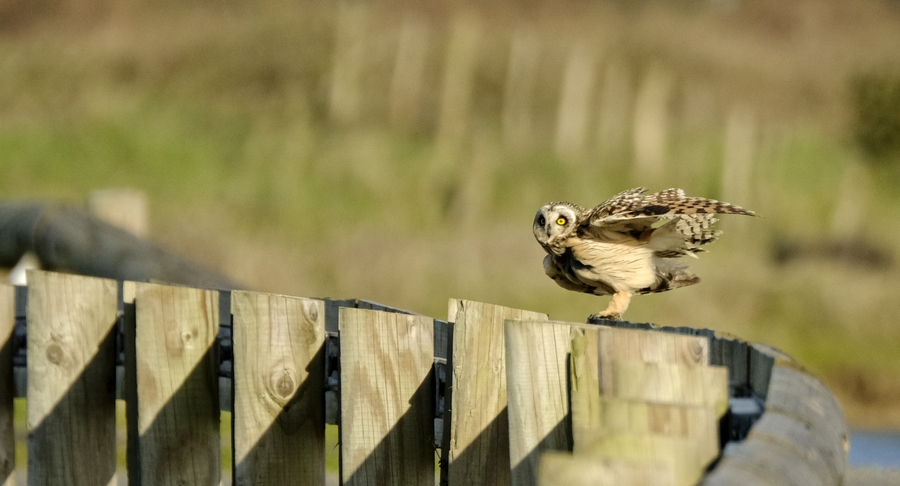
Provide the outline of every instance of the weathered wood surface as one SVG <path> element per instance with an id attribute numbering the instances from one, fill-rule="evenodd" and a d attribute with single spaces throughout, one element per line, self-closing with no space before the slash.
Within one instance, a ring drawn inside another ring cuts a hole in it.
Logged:
<path id="1" fill-rule="evenodd" d="M 619 477 L 614 484 L 653 484 L 669 482 L 680 485 L 694 484 L 701 476 L 705 467 L 718 453 L 718 417 L 726 410 L 728 392 L 727 369 L 720 367 L 708 367 L 708 343 L 706 338 L 596 326 L 590 327 L 572 326 L 570 394 L 572 403 L 572 428 L 575 457 L 584 456 L 612 467 L 619 467 L 620 475 L 632 470 L 621 464 L 653 464 L 648 470 L 656 470 L 660 477 L 649 480 L 645 477 Z M 590 469 L 586 469 L 580 481 L 592 481 Z"/>
<path id="2" fill-rule="evenodd" d="M 848 428 L 842 412 L 835 398 L 820 381 L 802 369 L 791 357 L 779 350 L 763 344 L 749 344 L 733 336 L 706 330 L 687 328 L 658 327 L 650 324 L 622 323 L 604 323 L 618 326 L 669 333 L 706 336 L 710 341 L 710 363 L 728 366 L 730 373 L 729 385 L 732 391 L 741 394 L 751 394 L 766 400 L 766 409 L 760 420 L 754 424 L 745 440 L 728 444 L 723 454 L 723 458 L 704 480 L 702 484 L 720 486 L 755 485 L 770 486 L 787 484 L 832 485 L 842 484 L 847 466 Z"/>
<path id="3" fill-rule="evenodd" d="M 537 484 L 540 453 L 553 450 L 565 451 L 571 448 L 571 434 L 567 418 L 569 411 L 567 385 L 571 325 L 538 321 L 525 321 L 507 320 L 505 324 L 506 365 L 508 400 L 509 441 L 511 476 L 512 484 L 525 486 Z"/>
<path id="4" fill-rule="evenodd" d="M 701 478 L 706 467 L 712 459 L 703 446 L 694 440 L 662 435 L 630 433 L 610 433 L 595 437 L 583 447 L 578 455 L 595 459 L 606 459 L 612 461 L 624 461 L 628 463 L 641 463 L 651 465 L 660 465 L 671 470 L 674 478 L 674 484 L 678 486 L 690 486 L 696 484 Z"/>
<path id="5" fill-rule="evenodd" d="M 680 364 L 648 363 L 637 361 L 613 361 L 603 366 L 610 370 L 610 387 L 602 387 L 601 392 L 605 395 L 628 399 L 665 403 L 708 406 L 713 407 L 719 416 L 725 413 L 728 407 L 727 368 L 721 367 L 688 367 Z"/>
<path id="6" fill-rule="evenodd" d="M 220 480 L 221 470 L 217 366 L 214 347 L 219 325 L 219 292 L 153 284 L 137 283 L 135 305 L 136 315 L 136 364 L 138 445 L 141 468 L 140 485 L 217 485 Z"/>
<path id="7" fill-rule="evenodd" d="M 603 485 L 618 486 L 674 486 L 675 478 L 671 467 L 660 464 L 649 464 L 645 462 L 632 462 L 620 460 L 599 459 L 594 457 L 578 456 L 552 452 L 541 455 L 539 474 L 539 485 L 544 486 L 599 486 Z"/>
<path id="8" fill-rule="evenodd" d="M 323 301 L 252 292 L 234 291 L 231 297 L 234 351 L 233 408 L 234 485 L 251 485 L 323 484 L 325 479 L 324 406 L 324 305 Z"/>
<path id="9" fill-rule="evenodd" d="M 28 418 L 28 481 L 30 485 L 106 485 L 115 483 L 116 442 L 115 437 L 115 327 L 117 316 L 117 287 L 115 281 L 31 270 L 28 274 Z"/>
<path id="10" fill-rule="evenodd" d="M 452 371 L 450 406 L 452 420 L 444 426 L 449 428 L 449 442 L 444 448 L 449 458 L 449 482 L 450 486 L 491 485 L 507 485 L 511 483 L 510 474 L 509 429 L 507 413 L 506 364 L 504 337 L 504 324 L 507 319 L 541 321 L 549 320 L 545 314 L 470 301 L 452 299 L 450 303 L 449 320 L 454 321 L 453 351 L 449 364 Z"/>
<path id="11" fill-rule="evenodd" d="M 837 485 L 842 483 L 847 463 L 849 431 L 842 412 L 835 398 L 820 381 L 803 371 L 790 366 L 775 364 L 767 385 L 767 410 L 744 441 L 730 444 L 724 451 L 724 457 L 717 467 L 704 481 L 705 485 L 755 484 L 766 486 L 786 484 Z"/>
<path id="12" fill-rule="evenodd" d="M 72 207 L 50 204 L 32 203 L 0 202 L 0 267 L 12 268 L 28 250 L 37 255 L 43 268 L 114 279 L 144 281 L 152 280 L 211 288 L 235 288 L 237 284 L 227 277 L 209 268 Z"/>
<path id="13" fill-rule="evenodd" d="M 359 309 L 343 308 L 339 310 L 341 339 L 341 482 L 346 485 L 434 485 L 433 376 L 434 342 L 432 318 Z"/>
<path id="14" fill-rule="evenodd" d="M 0 486 L 13 486 L 15 479 L 14 473 L 15 467 L 15 439 L 13 418 L 14 414 L 13 408 L 14 404 L 15 388 L 13 366 L 13 346 L 12 339 L 15 322 L 15 289 L 12 285 L 0 284 Z"/>
<path id="15" fill-rule="evenodd" d="M 711 458 L 719 454 L 718 417 L 714 408 L 704 406 L 648 402 L 644 400 L 636 400 L 601 397 L 598 424 L 603 430 L 614 433 L 622 432 L 677 437 L 696 440 L 706 447 Z"/>

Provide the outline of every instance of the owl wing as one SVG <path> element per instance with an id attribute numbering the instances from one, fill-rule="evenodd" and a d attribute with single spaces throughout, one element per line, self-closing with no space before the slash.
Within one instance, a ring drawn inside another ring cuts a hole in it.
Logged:
<path id="1" fill-rule="evenodd" d="M 647 222 L 651 225 L 660 219 L 672 219 L 676 215 L 733 214 L 739 214 L 755 216 L 755 213 L 732 204 L 702 197 L 686 197 L 682 189 L 672 188 L 645 196 L 646 189 L 639 187 L 621 192 L 598 206 L 591 211 L 587 219 L 592 226 L 606 226 L 626 220 L 648 220 L 643 222 L 639 221 L 633 221 L 639 224 Z"/>
<path id="2" fill-rule="evenodd" d="M 755 216 L 753 212 L 732 204 L 700 197 L 687 197 L 681 189 L 673 188 L 647 195 L 645 189 L 639 187 L 619 193 L 592 210 L 585 221 L 589 231 L 596 236 L 604 235 L 609 240 L 611 232 L 642 241 L 649 240 L 655 231 L 663 230 L 654 236 L 653 246 L 660 257 L 673 257 L 700 251 L 699 246 L 714 241 L 720 233 L 711 227 L 717 220 L 714 214 L 739 214 Z"/>

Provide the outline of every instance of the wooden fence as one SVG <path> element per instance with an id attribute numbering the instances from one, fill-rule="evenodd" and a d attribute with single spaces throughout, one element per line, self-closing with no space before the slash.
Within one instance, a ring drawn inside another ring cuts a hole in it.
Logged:
<path id="1" fill-rule="evenodd" d="M 0 485 L 14 485 L 13 395 L 28 396 L 28 485 L 113 485 L 116 468 L 116 396 L 126 400 L 129 485 L 213 485 L 221 483 L 220 410 L 231 410 L 234 484 L 323 484 L 325 480 L 325 423 L 340 426 L 340 482 L 352 485 L 485 485 L 672 484 L 839 484 L 846 461 L 846 425 L 835 400 L 822 385 L 776 351 L 705 331 L 635 329 L 548 321 L 547 315 L 470 301 L 450 300 L 448 322 L 360 301 L 319 300 L 243 291 L 219 291 L 30 271 L 27 289 L 0 285 Z M 27 297 L 27 365 L 18 349 L 26 336 L 14 322 Z M 764 398 L 769 410 L 752 426 Z M 727 441 L 723 460 L 706 475 Z"/>

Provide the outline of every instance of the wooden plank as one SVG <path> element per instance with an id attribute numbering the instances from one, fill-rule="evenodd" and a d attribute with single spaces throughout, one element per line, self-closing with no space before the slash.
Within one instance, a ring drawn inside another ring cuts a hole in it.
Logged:
<path id="1" fill-rule="evenodd" d="M 142 485 L 217 485 L 221 475 L 217 366 L 214 347 L 219 325 L 219 292 L 215 291 L 142 283 L 135 284 L 137 416 Z"/>
<path id="2" fill-rule="evenodd" d="M 541 321 L 549 320 L 545 314 L 462 300 L 453 300 L 449 306 L 457 312 L 448 319 L 455 321 L 453 335 L 453 351 L 450 364 L 452 373 L 450 385 L 453 389 L 450 408 L 452 420 L 445 422 L 445 427 L 450 427 L 448 453 L 449 459 L 449 485 L 510 485 L 509 429 L 508 425 L 504 333 L 504 323 L 506 319 Z"/>
<path id="3" fill-rule="evenodd" d="M 28 463 L 30 485 L 115 485 L 116 440 L 115 435 L 115 379 L 117 299 L 117 284 L 110 280 L 30 270 L 27 277 L 29 283 L 28 302 Z"/>
<path id="4" fill-rule="evenodd" d="M 341 341 L 341 482 L 345 485 L 434 485 L 433 376 L 434 343 L 432 318 L 349 308 L 339 310 Z"/>
<path id="5" fill-rule="evenodd" d="M 617 328 L 601 326 L 600 353 L 603 362 L 620 361 L 641 361 L 647 363 L 679 364 L 690 367 L 707 366 L 709 362 L 709 340 L 704 337 L 658 332 L 650 332 L 641 330 Z"/>
<path id="6" fill-rule="evenodd" d="M 15 322 L 15 287 L 8 284 L 0 284 L 0 486 L 13 486 L 15 479 L 15 437 L 13 425 L 15 388 L 13 366 L 13 355 L 14 351 L 12 339 Z"/>
<path id="7" fill-rule="evenodd" d="M 650 434 L 620 433 L 606 433 L 595 436 L 591 442 L 582 447 L 579 455 L 595 459 L 615 459 L 663 466 L 672 470 L 675 486 L 692 486 L 698 482 L 712 458 L 708 457 L 696 441 L 683 438 Z"/>
<path id="8" fill-rule="evenodd" d="M 537 485 L 539 453 L 550 450 L 565 451 L 570 449 L 571 433 L 567 419 L 569 413 L 568 398 L 568 369 L 571 325 L 541 321 L 523 321 L 507 320 L 505 324 L 506 368 L 508 395 L 509 444 L 512 483 L 518 485 Z"/>
<path id="9" fill-rule="evenodd" d="M 627 400 L 605 397 L 601 399 L 599 426 L 606 433 L 623 433 L 648 434 L 681 438 L 695 440 L 698 444 L 700 453 L 710 460 L 719 454 L 719 441 L 718 418 L 714 408 L 703 406 L 655 403 L 639 400 Z"/>
<path id="10" fill-rule="evenodd" d="M 234 347 L 233 414 L 234 484 L 241 485 L 325 484 L 324 404 L 324 360 L 325 310 L 323 301 L 235 290 L 230 298 L 233 318 Z"/>
<path id="11" fill-rule="evenodd" d="M 690 367 L 679 364 L 666 364 L 631 361 L 615 361 L 606 365 L 606 369 L 610 371 L 611 386 L 601 390 L 604 395 L 614 397 L 663 403 L 709 406 L 714 408 L 719 417 L 728 409 L 728 386 L 727 367 Z"/>
<path id="12" fill-rule="evenodd" d="M 573 327 L 571 331 L 571 367 L 570 390 L 572 417 L 573 450 L 577 454 L 593 435 L 600 431 L 601 401 L 599 378 L 599 348 L 600 330 L 598 326 L 589 327 Z"/>
<path id="13" fill-rule="evenodd" d="M 675 480 L 672 468 L 659 464 L 619 460 L 604 459 L 553 452 L 542 454 L 540 461 L 539 482 L 540 486 L 645 486 L 649 485 L 658 486 L 671 486 L 675 484 Z"/>

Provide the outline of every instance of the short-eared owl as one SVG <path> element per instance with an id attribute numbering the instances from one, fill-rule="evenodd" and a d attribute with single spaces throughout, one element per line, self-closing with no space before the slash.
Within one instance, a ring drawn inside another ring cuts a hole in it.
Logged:
<path id="1" fill-rule="evenodd" d="M 566 202 L 549 202 L 539 209 L 533 222 L 533 231 L 537 240 L 548 254 L 543 261 L 545 273 L 564 289 L 600 295 L 613 295 L 607 308 L 590 318 L 620 319 L 628 306 L 632 295 L 659 292 L 699 283 L 699 278 L 688 271 L 687 266 L 675 259 L 687 255 L 697 258 L 695 253 L 702 251 L 701 246 L 715 240 L 721 232 L 712 229 L 716 214 L 737 214 L 755 216 L 753 212 L 731 204 L 701 197 L 686 197 L 681 189 L 674 188 L 647 195 L 645 188 L 639 187 L 619 193 L 591 210 Z"/>

